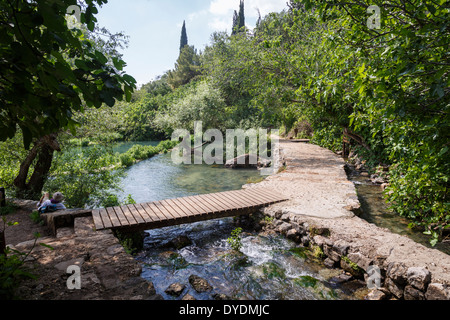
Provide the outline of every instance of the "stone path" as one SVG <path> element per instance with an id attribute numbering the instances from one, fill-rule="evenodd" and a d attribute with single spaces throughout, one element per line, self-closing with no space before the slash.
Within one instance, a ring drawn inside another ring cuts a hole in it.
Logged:
<path id="1" fill-rule="evenodd" d="M 140 263 L 127 253 L 111 231 L 94 231 L 92 217 L 75 218 L 74 227 L 57 228 L 56 236 L 38 238 L 38 244 L 27 259 L 25 265 L 33 275 L 39 276 L 36 280 L 27 280 L 22 283 L 17 294 L 21 299 L 34 300 L 128 300 L 159 299 L 152 284 L 140 276 L 142 271 Z M 71 274 L 67 274 L 68 266 L 79 266 L 81 274 L 81 289 L 68 289 L 67 282 Z M 34 240 L 30 240 L 12 246 L 22 252 L 28 252 L 33 248 Z M 54 248 L 52 250 L 45 246 L 38 245 L 42 243 Z"/>
<path id="2" fill-rule="evenodd" d="M 437 299 L 441 298 L 450 299 L 450 256 L 438 250 L 428 248 L 408 238 L 378 227 L 358 217 L 354 213 L 359 211 L 359 203 L 353 183 L 347 180 L 344 168 L 344 160 L 330 151 L 311 144 L 290 142 L 289 140 L 280 140 L 281 154 L 286 164 L 286 170 L 269 177 L 261 183 L 246 185 L 247 188 L 270 187 L 291 198 L 293 200 L 273 205 L 265 209 L 266 214 L 291 224 L 292 228 L 284 227 L 284 232 L 292 234 L 297 232 L 303 243 L 319 246 L 324 253 L 327 263 L 331 266 L 345 266 L 350 261 L 366 272 L 372 264 L 380 267 L 384 292 L 397 298 Z M 420 274 L 423 280 L 420 285 L 413 281 Z"/>

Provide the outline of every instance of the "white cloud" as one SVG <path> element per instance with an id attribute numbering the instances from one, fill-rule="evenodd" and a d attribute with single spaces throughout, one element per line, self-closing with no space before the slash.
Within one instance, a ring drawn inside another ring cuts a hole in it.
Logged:
<path id="1" fill-rule="evenodd" d="M 212 0 L 210 4 L 208 12 L 202 11 L 202 14 L 209 14 L 208 25 L 212 30 L 230 30 L 231 28 L 233 14 L 234 10 L 239 11 L 239 4 L 240 0 Z M 253 28 L 258 17 L 258 13 L 257 9 L 259 9 L 262 17 L 271 12 L 279 12 L 287 7 L 286 2 L 288 0 L 245 0 L 244 4 L 245 8 L 246 23 L 248 27 Z"/>
<path id="2" fill-rule="evenodd" d="M 281 11 L 287 7 L 286 4 L 287 0 L 246 0 L 244 3 L 245 9 L 245 13 L 246 17 L 257 18 L 258 14 L 256 9 L 260 10 L 262 16 L 263 16 L 271 12 L 277 12 Z M 210 4 L 209 12 L 214 15 L 222 16 L 225 15 L 229 16 L 234 10 L 239 11 L 239 0 L 213 0 Z"/>

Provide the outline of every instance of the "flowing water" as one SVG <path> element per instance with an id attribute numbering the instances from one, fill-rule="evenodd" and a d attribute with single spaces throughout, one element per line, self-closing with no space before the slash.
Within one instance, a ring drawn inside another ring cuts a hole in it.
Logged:
<path id="1" fill-rule="evenodd" d="M 331 278 L 341 272 L 325 269 L 302 252 L 296 244 L 280 236 L 266 236 L 254 232 L 241 234 L 242 247 L 240 253 L 233 251 L 227 241 L 231 233 L 236 227 L 232 217 L 146 231 L 147 235 L 144 248 L 136 257 L 143 265 L 143 277 L 152 281 L 158 294 L 162 295 L 165 299 L 180 299 L 188 293 L 198 299 L 213 299 L 215 295 L 220 294 L 232 299 L 352 299 L 347 290 Z M 221 166 L 195 165 L 173 165 L 169 152 L 141 162 L 127 169 L 127 176 L 122 182 L 123 191 L 119 196 L 123 198 L 130 193 L 137 202 L 145 202 L 184 196 L 238 189 L 250 178 L 260 178 L 259 171 L 252 169 L 226 169 Z M 204 293 L 197 293 L 189 283 L 189 276 L 193 274 L 203 277 L 214 289 Z M 183 283 L 187 287 L 179 297 L 172 297 L 164 292 L 174 282 Z M 181 236 L 187 236 L 192 243 L 178 250 L 170 245 L 170 241 Z M 121 145 L 120 152 L 124 151 L 132 145 Z"/>
<path id="2" fill-rule="evenodd" d="M 371 223 L 383 228 L 386 228 L 392 232 L 406 236 L 419 243 L 431 248 L 437 249 L 445 253 L 450 254 L 450 242 L 441 242 L 432 247 L 429 242 L 430 238 L 419 231 L 409 228 L 408 225 L 410 221 L 389 210 L 388 206 L 383 197 L 383 192 L 380 186 L 381 185 L 373 184 L 368 177 L 362 176 L 357 172 L 353 170 L 348 172 L 349 179 L 355 184 L 362 210 L 360 217 Z"/>

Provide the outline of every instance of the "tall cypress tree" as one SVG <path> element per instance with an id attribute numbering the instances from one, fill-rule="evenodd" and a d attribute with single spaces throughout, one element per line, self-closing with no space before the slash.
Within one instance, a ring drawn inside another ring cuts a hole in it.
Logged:
<path id="1" fill-rule="evenodd" d="M 244 0 L 240 0 L 239 11 L 239 13 L 238 14 L 236 10 L 234 11 L 233 20 L 232 35 L 234 35 L 239 32 L 241 32 L 245 30 L 245 21 L 244 4 Z"/>
<path id="2" fill-rule="evenodd" d="M 181 31 L 180 48 L 180 54 L 182 50 L 187 44 L 188 46 L 188 41 L 187 34 L 186 30 L 185 21 L 183 21 L 182 31 Z"/>
<path id="3" fill-rule="evenodd" d="M 236 10 L 234 10 L 233 20 L 232 31 L 232 35 L 234 35 L 238 32 L 239 26 L 239 21 L 238 14 Z"/>
<path id="4" fill-rule="evenodd" d="M 244 5 L 244 0 L 242 0 L 240 1 L 239 12 L 239 31 L 242 31 L 245 26 L 245 22 Z"/>

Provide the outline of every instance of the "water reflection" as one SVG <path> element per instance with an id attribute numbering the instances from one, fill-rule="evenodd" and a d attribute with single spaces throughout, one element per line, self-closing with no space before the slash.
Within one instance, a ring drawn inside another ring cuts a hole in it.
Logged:
<path id="1" fill-rule="evenodd" d="M 147 160 L 138 163 L 127 170 L 127 177 L 123 179 L 122 184 L 123 192 L 119 193 L 119 198 L 125 198 L 129 193 L 138 202 L 146 202 L 191 195 L 208 193 L 240 189 L 250 178 L 256 178 L 260 177 L 259 171 L 252 169 L 225 169 L 221 166 L 197 165 L 175 165 L 171 160 L 170 153 L 158 155 Z"/>

